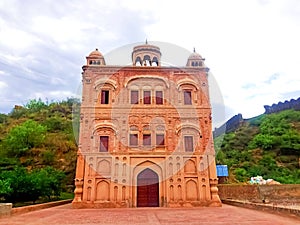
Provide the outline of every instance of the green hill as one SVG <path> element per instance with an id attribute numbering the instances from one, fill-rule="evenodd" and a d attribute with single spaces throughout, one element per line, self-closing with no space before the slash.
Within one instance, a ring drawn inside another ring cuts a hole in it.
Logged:
<path id="1" fill-rule="evenodd" d="M 16 106 L 8 115 L 0 113 L 0 201 L 9 201 L 13 202 L 26 201 L 35 201 L 42 198 L 50 199 L 54 196 L 59 196 L 62 191 L 72 192 L 74 189 L 73 182 L 75 171 L 77 148 L 76 141 L 78 130 L 79 100 L 71 98 L 61 102 L 44 103 L 40 100 L 32 100 L 23 106 Z M 253 176 L 261 175 L 265 178 L 271 178 L 282 183 L 300 183 L 299 157 L 300 149 L 300 111 L 288 110 L 270 114 L 264 114 L 246 121 L 240 116 L 236 117 L 236 123 L 232 121 L 230 131 L 214 139 L 217 153 L 217 164 L 228 164 L 230 174 L 229 182 L 246 182 Z"/>
<path id="2" fill-rule="evenodd" d="M 32 100 L 23 106 L 16 106 L 8 115 L 4 114 L 0 114 L 0 201 L 20 201 L 31 200 L 35 201 L 41 197 L 49 197 L 59 195 L 61 191 L 73 191 L 73 185 L 74 181 L 77 149 L 73 127 L 77 124 L 72 115 L 73 106 L 79 106 L 79 100 L 71 98 L 61 102 L 44 103 L 40 100 Z"/>
<path id="3" fill-rule="evenodd" d="M 229 166 L 229 182 L 244 182 L 249 180 L 253 176 L 261 175 L 266 179 L 270 178 L 283 183 L 300 183 L 299 157 L 300 149 L 300 111 L 296 111 L 291 109 L 269 114 L 263 114 L 257 117 L 241 122 L 234 131 L 229 132 L 215 138 L 215 146 L 217 153 L 217 164 L 224 164 Z"/>

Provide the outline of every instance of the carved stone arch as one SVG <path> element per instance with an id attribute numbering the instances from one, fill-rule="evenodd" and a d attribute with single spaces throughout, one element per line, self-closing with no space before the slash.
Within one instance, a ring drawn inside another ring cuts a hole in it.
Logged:
<path id="1" fill-rule="evenodd" d="M 150 91 L 152 89 L 150 85 L 145 85 L 141 88 L 146 91 L 149 90 Z"/>
<path id="2" fill-rule="evenodd" d="M 136 90 L 137 91 L 141 88 L 137 85 L 133 84 L 132 86 L 131 84 L 129 88 L 129 86 L 127 87 L 131 90 Z"/>
<path id="3" fill-rule="evenodd" d="M 95 81 L 94 88 L 97 90 L 98 87 L 100 86 L 100 87 L 105 85 L 109 85 L 110 86 L 114 89 L 117 89 L 117 82 L 114 80 L 107 78 L 109 79 L 101 78 L 103 79 L 99 79 Z"/>
<path id="4" fill-rule="evenodd" d="M 198 195 L 198 186 L 196 181 L 192 179 L 188 179 L 190 180 L 187 180 L 186 185 L 186 200 L 191 201 L 195 201 L 199 200 Z"/>
<path id="5" fill-rule="evenodd" d="M 98 182 L 96 186 L 96 201 L 109 201 L 110 199 L 110 186 L 109 182 L 106 181 L 106 180 L 102 180 Z"/>
<path id="6" fill-rule="evenodd" d="M 182 123 L 178 125 L 175 130 L 175 133 L 178 134 L 181 130 L 186 129 L 194 129 L 197 133 L 197 134 L 201 135 L 201 132 L 200 127 L 195 124 L 191 123 Z"/>
<path id="7" fill-rule="evenodd" d="M 110 161 L 106 160 L 107 159 L 103 159 L 97 163 L 97 173 L 103 176 L 107 176 L 111 174 L 111 165 Z"/>
<path id="8" fill-rule="evenodd" d="M 149 126 L 149 124 L 151 124 L 152 117 L 147 115 L 145 115 L 141 117 L 141 120 L 143 124 Z"/>
<path id="9" fill-rule="evenodd" d="M 139 131 L 139 127 L 136 125 L 130 125 L 129 130 L 132 131 Z"/>
<path id="10" fill-rule="evenodd" d="M 134 115 L 130 115 L 129 118 L 129 124 L 137 125 L 140 121 L 140 120 L 139 116 Z"/>
<path id="11" fill-rule="evenodd" d="M 183 85 L 189 85 L 194 86 L 196 90 L 197 90 L 201 89 L 199 88 L 199 84 L 195 81 L 191 79 L 187 78 L 183 79 L 182 79 L 177 82 L 177 89 L 180 90 L 180 87 Z"/>
<path id="12" fill-rule="evenodd" d="M 103 123 L 98 123 L 94 126 L 93 131 L 93 135 L 95 135 L 97 131 L 103 128 L 107 128 L 111 129 L 114 133 L 116 136 L 117 132 L 117 128 L 113 123 L 107 122 L 101 122 Z"/>
<path id="13" fill-rule="evenodd" d="M 165 125 L 156 125 L 155 130 L 157 132 L 165 132 L 166 128 L 165 129 Z"/>
<path id="14" fill-rule="evenodd" d="M 130 82 L 138 79 L 147 78 L 154 79 L 158 79 L 163 81 L 167 88 L 169 88 L 170 84 L 169 86 L 169 82 L 166 78 L 158 76 L 152 75 L 135 75 L 137 76 L 133 76 L 126 79 L 124 83 L 124 87 L 125 85 L 126 89 L 129 83 Z"/>
<path id="15" fill-rule="evenodd" d="M 94 86 L 95 91 L 94 94 L 94 98 L 95 102 L 99 101 L 101 98 L 101 90 L 108 91 L 112 92 L 109 95 L 109 102 L 111 101 L 115 101 L 115 91 L 117 88 L 117 82 L 111 79 L 107 78 L 102 78 L 100 79 L 95 81 Z"/>
<path id="16" fill-rule="evenodd" d="M 163 176 L 162 171 L 163 171 L 160 165 L 156 164 L 156 163 L 149 160 L 147 160 L 145 161 L 140 163 L 135 166 L 133 170 L 133 177 L 136 178 L 138 174 L 146 168 L 149 168 L 158 174 L 160 182 L 161 181 L 163 180 L 162 174 Z"/>
<path id="17" fill-rule="evenodd" d="M 189 173 L 196 173 L 196 165 L 194 161 L 195 160 L 190 159 L 186 161 L 184 167 L 184 172 Z"/>

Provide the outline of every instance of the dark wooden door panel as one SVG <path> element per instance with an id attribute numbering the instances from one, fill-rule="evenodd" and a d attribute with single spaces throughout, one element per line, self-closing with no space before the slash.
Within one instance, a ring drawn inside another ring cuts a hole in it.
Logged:
<path id="1" fill-rule="evenodd" d="M 140 207 L 155 207 L 159 206 L 159 188 L 158 177 L 156 173 L 149 169 L 146 169 L 138 175 L 138 180 L 137 185 L 138 183 L 137 190 L 137 206 Z"/>

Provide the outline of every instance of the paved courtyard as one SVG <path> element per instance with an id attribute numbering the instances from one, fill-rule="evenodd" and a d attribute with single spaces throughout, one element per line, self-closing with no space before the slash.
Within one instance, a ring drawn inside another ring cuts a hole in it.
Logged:
<path id="1" fill-rule="evenodd" d="M 209 208 L 205 207 L 201 208 L 144 208 L 116 209 L 72 209 L 70 204 L 60 206 L 13 216 L 0 219 L 0 225 L 80 225 L 93 225 L 97 224 L 120 225 L 165 225 L 169 224 L 176 225 L 182 224 L 187 225 L 196 225 L 200 224 L 209 225 L 219 225 L 223 224 L 234 225 L 295 225 L 300 224 L 300 220 L 298 217 L 284 216 L 267 212 L 249 209 L 223 204 L 223 207 L 217 208 Z"/>

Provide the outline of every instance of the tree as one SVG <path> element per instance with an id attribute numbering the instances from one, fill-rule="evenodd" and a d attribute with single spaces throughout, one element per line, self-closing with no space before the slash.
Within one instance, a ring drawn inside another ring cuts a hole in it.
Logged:
<path id="1" fill-rule="evenodd" d="M 44 197 L 48 197 L 49 201 L 51 198 L 51 196 L 59 196 L 62 190 L 62 182 L 65 177 L 65 174 L 61 171 L 57 170 L 52 167 L 48 166 L 39 170 L 36 170 L 32 172 L 32 180 L 34 180 L 36 185 L 39 190 L 40 196 Z"/>
<path id="2" fill-rule="evenodd" d="M 27 121 L 11 129 L 7 135 L 4 139 L 4 148 L 7 154 L 7 156 L 12 157 L 18 157 L 22 156 L 32 148 L 41 146 L 45 138 L 46 129 L 47 128 L 43 126 L 32 120 L 27 120 Z"/>
<path id="3" fill-rule="evenodd" d="M 47 107 L 47 103 L 46 105 L 40 98 L 38 100 L 34 99 L 30 100 L 29 102 L 25 104 L 25 108 L 29 109 L 32 112 L 37 112 L 41 110 L 42 109 Z"/>
<path id="4" fill-rule="evenodd" d="M 3 198 L 5 199 L 5 197 L 10 195 L 11 194 L 13 190 L 12 191 L 11 185 L 9 181 L 10 180 L 0 180 L 0 201 L 2 197 Z"/>
<path id="5" fill-rule="evenodd" d="M 5 200 L 14 203 L 18 201 L 28 201 L 30 200 L 35 201 L 39 198 L 39 194 L 35 188 L 34 184 L 31 180 L 29 175 L 24 167 L 15 167 L 13 170 L 9 171 L 5 171 L 0 174 L 0 177 L 2 181 L 7 182 L 11 189 L 11 192 L 7 193 L 5 196 Z"/>
<path id="6" fill-rule="evenodd" d="M 59 196 L 62 190 L 62 185 L 65 175 L 62 171 L 49 167 L 44 168 L 40 169 L 36 169 L 32 171 L 27 171 L 26 168 L 17 166 L 13 170 L 7 171 L 3 171 L 0 175 L 0 196 L 6 200 L 14 203 L 20 201 L 32 201 L 34 202 L 41 197 L 46 197 L 50 200 L 52 196 Z"/>

